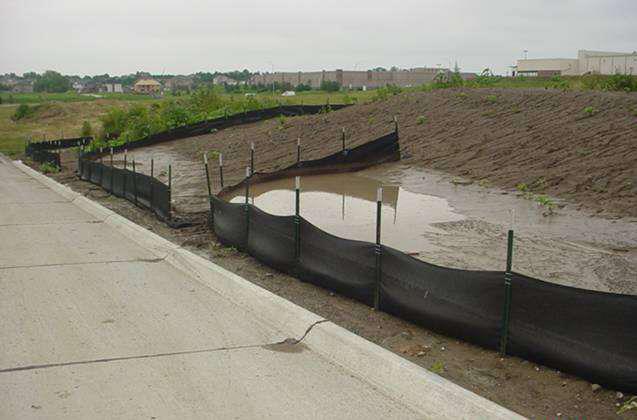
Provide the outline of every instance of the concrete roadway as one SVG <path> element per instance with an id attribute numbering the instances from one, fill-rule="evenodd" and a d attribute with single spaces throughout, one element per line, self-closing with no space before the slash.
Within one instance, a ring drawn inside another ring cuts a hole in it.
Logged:
<path id="1" fill-rule="evenodd" d="M 379 386 L 380 381 L 401 381 L 401 370 L 405 370 L 404 378 L 418 377 L 416 388 L 431 374 L 406 362 L 405 367 L 375 346 L 332 325 L 320 324 L 320 318 L 252 286 L 243 286 L 240 279 L 212 270 L 204 276 L 190 274 L 151 245 L 147 246 L 107 221 L 109 212 L 85 211 L 74 196 L 62 194 L 0 155 L 0 419 L 35 418 L 160 418 L 401 418 L 450 417 L 438 408 L 424 409 L 396 388 Z M 516 415 L 440 379 L 435 386 L 451 386 L 452 412 L 459 417 L 508 417 Z M 365 371 L 337 360 L 348 351 L 324 351 L 337 335 L 359 346 L 351 360 L 366 360 L 379 354 L 393 366 L 385 379 L 366 377 Z M 309 331 L 308 339 L 296 345 L 276 344 L 290 337 L 301 337 L 303 330 L 318 322 L 322 332 Z M 452 400 L 457 396 L 476 400 L 465 413 L 463 405 Z M 279 323 L 268 321 L 288 311 L 295 313 Z M 147 235 L 140 228 L 128 226 L 139 235 Z M 220 292 L 223 283 L 232 284 L 227 292 Z M 259 303 L 247 304 L 256 296 Z"/>

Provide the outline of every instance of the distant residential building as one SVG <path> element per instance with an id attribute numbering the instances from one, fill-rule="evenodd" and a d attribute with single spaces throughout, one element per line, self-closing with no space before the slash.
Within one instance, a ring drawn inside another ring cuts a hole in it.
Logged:
<path id="1" fill-rule="evenodd" d="M 193 89 L 194 83 L 194 79 L 189 76 L 176 76 L 169 79 L 165 82 L 165 87 L 171 91 L 189 91 Z"/>
<path id="2" fill-rule="evenodd" d="M 134 92 L 144 94 L 153 94 L 161 92 L 161 84 L 157 81 L 153 79 L 140 79 L 134 84 L 133 89 Z"/>
<path id="3" fill-rule="evenodd" d="M 231 86 L 239 84 L 238 83 L 238 81 L 225 75 L 218 75 L 213 78 L 213 84 L 218 85 L 227 85 Z"/>
<path id="4" fill-rule="evenodd" d="M 102 85 L 102 87 L 103 91 L 107 93 L 123 93 L 124 91 L 121 83 L 106 83 Z"/>
<path id="5" fill-rule="evenodd" d="M 517 66 L 515 66 L 513 75 L 533 77 L 550 77 L 556 75 L 571 75 L 598 74 L 607 75 L 620 74 L 637 75 L 637 52 L 628 53 L 579 50 L 577 58 L 551 58 L 529 59 L 517 60 Z"/>
<path id="6" fill-rule="evenodd" d="M 33 93 L 34 91 L 34 85 L 33 81 L 29 80 L 19 80 L 14 83 L 11 87 L 11 91 L 14 93 Z"/>

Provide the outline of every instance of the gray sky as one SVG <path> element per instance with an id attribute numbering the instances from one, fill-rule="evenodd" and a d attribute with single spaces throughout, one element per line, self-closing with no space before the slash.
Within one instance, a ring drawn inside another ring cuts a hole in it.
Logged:
<path id="1" fill-rule="evenodd" d="M 398 1 L 354 0 L 289 1 L 205 0 L 0 0 L 0 73 L 55 70 L 68 74 L 123 74 L 142 70 L 154 73 L 188 73 L 203 71 L 243 69 L 284 71 L 386 67 L 447 66 L 457 60 L 463 71 L 479 71 L 486 67 L 503 74 L 527 48 L 529 57 L 575 57 L 578 49 L 594 49 L 616 51 L 632 51 L 637 49 L 637 0 L 402 0 Z"/>

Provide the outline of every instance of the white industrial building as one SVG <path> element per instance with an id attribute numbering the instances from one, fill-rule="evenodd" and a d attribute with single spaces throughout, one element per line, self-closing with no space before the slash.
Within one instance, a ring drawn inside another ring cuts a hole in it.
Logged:
<path id="1" fill-rule="evenodd" d="M 522 59 L 517 61 L 517 65 L 514 69 L 514 75 L 523 76 L 530 76 L 549 77 L 555 75 L 567 75 L 600 74 L 605 75 L 622 74 L 637 75 L 637 52 L 627 53 L 579 50 L 577 58 L 553 58 L 531 59 Z"/>

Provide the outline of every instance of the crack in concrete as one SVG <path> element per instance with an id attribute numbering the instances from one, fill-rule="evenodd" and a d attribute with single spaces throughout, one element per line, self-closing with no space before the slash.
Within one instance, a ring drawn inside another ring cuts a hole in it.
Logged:
<path id="1" fill-rule="evenodd" d="M 82 262 L 61 263 L 53 264 L 46 264 L 24 265 L 8 266 L 0 267 L 0 270 L 36 268 L 53 267 L 73 266 L 84 265 L 106 264 L 115 263 L 134 263 L 139 262 L 152 263 L 156 263 L 163 262 L 167 257 L 167 256 L 160 258 L 142 258 L 134 259 L 114 260 L 104 261 Z"/>
<path id="2" fill-rule="evenodd" d="M 140 355 L 93 359 L 77 361 L 37 364 L 0 369 L 0 374 L 25 371 L 71 366 L 114 362 L 121 361 L 148 359 L 184 355 L 239 350 L 257 348 L 273 349 L 273 346 L 282 345 L 297 345 L 301 343 L 315 326 L 329 320 L 323 319 L 311 324 L 300 339 L 291 338 L 287 338 L 281 341 L 271 343 L 247 345 L 231 346 L 203 349 L 156 353 Z"/>
<path id="3" fill-rule="evenodd" d="M 86 221 L 76 221 L 58 222 L 36 223 L 26 223 L 4 224 L 0 224 L 0 227 L 27 226 L 38 226 L 61 225 L 84 224 L 95 224 L 104 223 L 104 220 L 88 220 Z"/>

